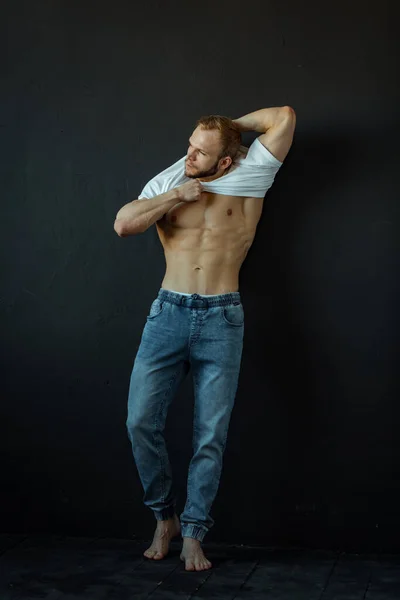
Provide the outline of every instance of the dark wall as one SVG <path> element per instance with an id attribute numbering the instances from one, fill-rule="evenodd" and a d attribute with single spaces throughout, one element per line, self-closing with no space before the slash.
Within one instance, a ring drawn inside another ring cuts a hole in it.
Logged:
<path id="1" fill-rule="evenodd" d="M 246 314 L 244 352 L 236 404 L 231 423 L 220 490 L 212 512 L 216 522 L 208 541 L 394 550 L 400 547 L 400 463 L 398 357 L 399 347 L 399 206 L 395 180 L 398 170 L 398 92 L 396 88 L 395 3 L 338 2 L 327 6 L 318 2 L 154 2 L 58 2 L 4 2 L 1 37 L 8 42 L 1 96 L 1 347 L 1 398 L 0 449 L 2 458 L 0 530 L 150 537 L 154 524 L 152 515 L 142 504 L 142 493 L 125 430 L 126 406 L 129 378 L 150 303 L 158 292 L 164 272 L 164 256 L 154 227 L 141 235 L 120 240 L 113 229 L 114 215 L 123 204 L 137 197 L 147 180 L 186 153 L 186 141 L 200 115 L 218 113 L 235 118 L 263 107 L 291 105 L 298 115 L 294 144 L 267 197 L 255 241 L 241 270 L 240 289 Z M 192 387 L 188 377 L 170 410 L 167 433 L 182 509 L 191 447 Z"/>

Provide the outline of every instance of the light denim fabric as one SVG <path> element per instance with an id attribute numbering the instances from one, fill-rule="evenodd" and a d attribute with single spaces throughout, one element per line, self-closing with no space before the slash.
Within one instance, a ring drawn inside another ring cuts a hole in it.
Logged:
<path id="1" fill-rule="evenodd" d="M 202 540 L 214 523 L 210 513 L 219 485 L 229 424 L 238 384 L 244 336 L 244 310 L 239 292 L 208 296 L 193 294 L 189 295 L 161 288 L 150 309 L 132 371 L 129 390 L 127 428 L 135 461 L 144 491 L 144 504 L 152 509 L 157 520 L 165 520 L 175 514 L 176 499 L 164 436 L 164 430 L 168 408 L 185 376 L 192 370 L 194 390 L 193 455 L 189 467 L 186 504 L 180 518 L 182 536 Z"/>

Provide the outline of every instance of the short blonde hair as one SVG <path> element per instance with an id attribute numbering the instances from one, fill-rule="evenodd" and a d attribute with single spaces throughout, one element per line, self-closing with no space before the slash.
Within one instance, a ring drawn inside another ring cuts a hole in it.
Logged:
<path id="1" fill-rule="evenodd" d="M 200 118 L 197 122 L 196 127 L 200 127 L 206 130 L 218 130 L 220 133 L 222 147 L 218 158 L 220 159 L 227 156 L 231 157 L 233 161 L 236 156 L 241 145 L 241 134 L 237 125 L 228 117 L 217 115 L 208 115 Z"/>

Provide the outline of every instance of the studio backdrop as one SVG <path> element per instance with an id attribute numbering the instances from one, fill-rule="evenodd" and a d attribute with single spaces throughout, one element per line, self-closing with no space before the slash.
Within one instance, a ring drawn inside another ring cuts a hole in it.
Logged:
<path id="1" fill-rule="evenodd" d="M 12 1 L 2 4 L 1 35 L 8 48 L 2 56 L 1 111 L 1 392 L 0 447 L 1 457 L 0 530 L 4 532 L 42 532 L 148 538 L 154 526 L 152 513 L 146 509 L 125 426 L 129 378 L 151 302 L 160 288 L 166 264 L 155 226 L 140 235 L 120 239 L 112 228 L 117 210 L 138 196 L 146 181 L 187 153 L 187 140 L 201 116 L 215 113 L 235 118 L 264 107 L 292 105 L 298 117 L 294 143 L 266 198 L 256 237 L 240 273 L 240 290 L 245 311 L 244 349 L 238 390 L 230 427 L 220 488 L 212 512 L 215 522 L 208 541 L 393 551 L 400 546 L 399 336 L 399 282 L 398 107 L 395 2 L 308 3 L 268 1 L 176 2 Z M 192 380 L 189 373 L 169 412 L 166 433 L 181 510 L 185 501 L 187 468 L 191 457 L 193 402 Z M 248 146 L 257 134 L 245 133 L 243 143 Z"/>

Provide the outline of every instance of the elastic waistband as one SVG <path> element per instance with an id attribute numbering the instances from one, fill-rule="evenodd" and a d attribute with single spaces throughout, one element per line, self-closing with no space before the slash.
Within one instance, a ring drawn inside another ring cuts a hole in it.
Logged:
<path id="1" fill-rule="evenodd" d="M 189 295 L 161 288 L 158 293 L 158 300 L 167 302 L 192 308 L 196 307 L 200 308 L 204 308 L 216 306 L 224 306 L 232 304 L 240 304 L 241 300 L 240 291 L 210 296 L 206 295 L 193 294 Z"/>

